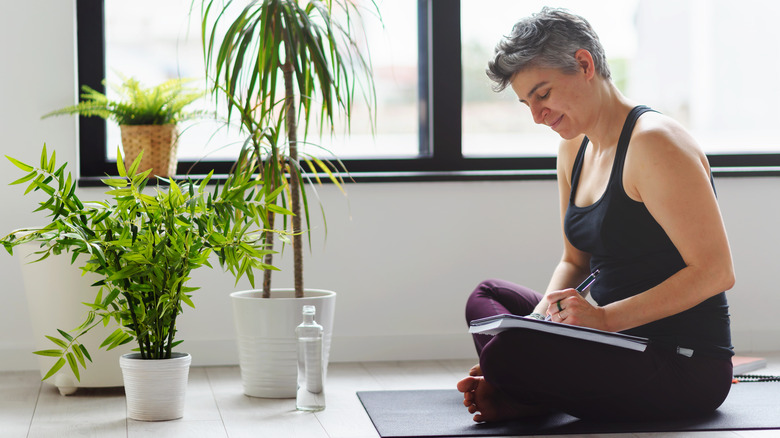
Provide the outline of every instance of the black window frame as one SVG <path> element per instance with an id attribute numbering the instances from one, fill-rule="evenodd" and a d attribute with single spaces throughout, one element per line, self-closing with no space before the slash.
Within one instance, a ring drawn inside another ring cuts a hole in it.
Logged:
<path id="1" fill-rule="evenodd" d="M 419 156 L 411 158 L 394 158 L 346 159 L 342 160 L 354 181 L 415 181 L 555 179 L 555 159 L 554 155 L 541 157 L 464 157 L 461 151 L 462 81 L 460 19 L 460 2 L 451 0 L 418 0 L 419 101 L 420 105 Z M 104 92 L 102 81 L 106 77 L 105 57 L 105 19 L 104 0 L 77 0 L 78 79 L 79 87 L 84 84 Z M 116 163 L 106 156 L 106 123 L 103 119 L 79 117 L 80 182 L 81 186 L 100 185 L 99 178 L 115 173 Z M 780 176 L 780 154 L 711 154 L 709 158 L 714 174 L 724 176 Z M 227 172 L 231 164 L 227 161 L 196 162 L 179 160 L 177 173 L 205 174 L 214 169 L 217 174 Z"/>

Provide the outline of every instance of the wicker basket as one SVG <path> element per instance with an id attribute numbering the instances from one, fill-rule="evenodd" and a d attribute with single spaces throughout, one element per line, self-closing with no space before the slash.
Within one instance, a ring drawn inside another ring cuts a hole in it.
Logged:
<path id="1" fill-rule="evenodd" d="M 124 164 L 128 168 L 141 152 L 144 152 L 139 168 L 140 173 L 152 167 L 151 175 L 163 177 L 171 177 L 176 174 L 177 162 L 177 155 L 178 133 L 175 124 L 167 125 L 120 125 L 121 139 L 124 152 Z"/>

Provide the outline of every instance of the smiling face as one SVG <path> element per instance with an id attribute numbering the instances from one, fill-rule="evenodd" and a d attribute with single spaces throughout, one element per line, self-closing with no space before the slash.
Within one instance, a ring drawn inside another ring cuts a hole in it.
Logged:
<path id="1" fill-rule="evenodd" d="M 527 105 L 530 109 L 535 123 L 548 126 L 559 134 L 563 139 L 572 139 L 585 131 L 584 102 L 586 102 L 587 88 L 582 73 L 566 74 L 557 69 L 552 69 L 532 67 L 515 74 L 511 81 L 511 86 L 521 102 Z"/>
<path id="2" fill-rule="evenodd" d="M 572 139 L 585 132 L 593 116 L 596 104 L 592 99 L 598 76 L 595 72 L 592 57 L 588 51 L 580 49 L 574 55 L 580 70 L 570 73 L 554 68 L 530 67 L 520 71 L 513 76 L 510 83 L 519 100 L 530 108 L 535 123 L 547 125 L 565 139 Z"/>

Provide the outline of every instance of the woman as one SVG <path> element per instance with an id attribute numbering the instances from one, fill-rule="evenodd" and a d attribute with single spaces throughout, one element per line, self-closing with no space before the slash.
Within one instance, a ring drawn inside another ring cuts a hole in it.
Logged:
<path id="1" fill-rule="evenodd" d="M 466 311 L 468 321 L 504 313 L 551 319 L 556 322 L 651 338 L 645 353 L 523 330 L 507 330 L 496 336 L 474 335 L 480 362 L 458 386 L 475 421 L 495 421 L 559 410 L 581 418 L 604 420 L 642 420 L 687 417 L 713 411 L 723 402 L 730 388 L 732 373 L 728 307 L 724 291 L 733 287 L 734 275 L 730 250 L 711 179 L 708 159 L 692 138 L 675 120 L 631 102 L 613 85 L 603 49 L 589 22 L 564 10 L 547 8 L 521 21 L 498 44 L 487 71 L 498 92 L 510 85 L 522 103 L 529 107 L 536 123 L 547 125 L 563 138 L 556 161 L 565 248 L 544 295 L 502 280 L 486 280 L 470 295 Z M 572 289 L 596 269 L 601 272 L 590 289 L 595 306 Z"/>

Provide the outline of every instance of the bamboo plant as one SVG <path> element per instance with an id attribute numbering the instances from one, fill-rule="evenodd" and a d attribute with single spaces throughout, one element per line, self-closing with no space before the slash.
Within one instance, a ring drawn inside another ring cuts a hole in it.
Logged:
<path id="1" fill-rule="evenodd" d="M 267 207 L 273 204 L 278 193 L 267 193 L 262 180 L 255 177 L 257 169 L 250 166 L 236 166 L 222 184 L 209 185 L 212 173 L 199 182 L 188 179 L 180 183 L 168 179 L 168 187 L 157 186 L 152 195 L 147 187 L 150 170 L 138 174 L 140 155 L 127 170 L 118 150 L 117 170 L 118 176 L 104 179 L 108 200 L 82 201 L 76 193 L 76 184 L 64 165 L 57 167 L 55 151 L 49 156 L 44 145 L 39 165 L 35 166 L 7 157 L 26 175 L 11 184 L 29 183 L 24 194 L 44 194 L 37 212 L 48 212 L 49 223 L 41 227 L 16 230 L 0 240 L 11 255 L 15 246 L 26 243 L 39 245 L 36 261 L 67 252 L 71 254 L 71 264 L 79 260 L 80 270 L 94 272 L 102 278 L 92 286 L 97 286 L 95 299 L 87 304 L 85 321 L 73 331 L 58 329 L 58 335 L 46 337 L 57 347 L 34 352 L 39 355 L 58 358 L 43 380 L 52 376 L 67 363 L 77 379 L 91 357 L 80 337 L 94 328 L 115 320 L 120 327 L 107 336 L 100 347 L 109 349 L 136 340 L 142 359 L 170 359 L 173 348 L 182 341 L 175 340 L 177 319 L 185 305 L 193 308 L 192 294 L 198 289 L 187 285 L 191 271 L 204 266 L 211 267 L 209 259 L 214 253 L 222 267 L 235 275 L 236 282 L 245 275 L 254 286 L 254 270 L 275 269 L 261 261 L 270 250 L 265 246 Z M 250 152 L 243 150 L 241 159 Z"/>
<path id="2" fill-rule="evenodd" d="M 229 1 L 201 0 L 201 26 L 207 75 L 214 83 L 212 91 L 218 102 L 223 101 L 227 107 L 227 120 L 238 118 L 238 123 L 255 153 L 253 159 L 263 163 L 262 174 L 267 186 L 283 189 L 279 198 L 280 206 L 292 212 L 290 230 L 293 250 L 295 297 L 303 297 L 303 217 L 309 229 L 309 199 L 306 192 L 306 182 L 312 184 L 310 175 L 318 182 L 317 173 L 324 174 L 343 191 L 341 175 L 346 170 L 337 159 L 325 160 L 310 154 L 301 154 L 301 147 L 314 127 L 329 134 L 335 132 L 339 115 L 343 116 L 348 130 L 357 88 L 371 112 L 375 106 L 375 90 L 367 48 L 363 37 L 362 2 L 376 17 L 380 16 L 376 3 L 372 0 L 360 2 L 356 0 L 255 0 L 241 8 Z M 263 297 L 270 297 L 271 280 L 270 271 L 266 271 L 263 283 Z M 274 224 L 275 211 L 269 210 L 268 224 Z M 274 241 L 270 232 L 265 238 L 269 244 Z M 272 256 L 269 252 L 265 263 L 272 264 Z"/>

